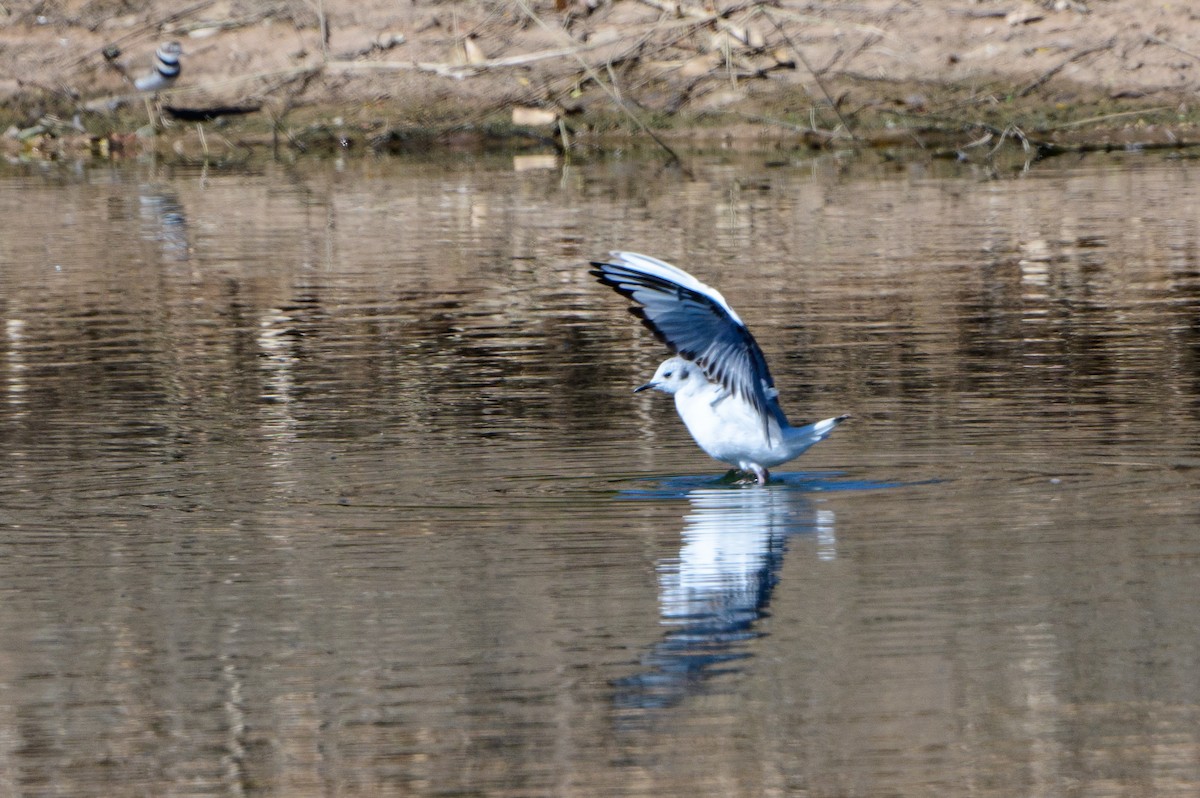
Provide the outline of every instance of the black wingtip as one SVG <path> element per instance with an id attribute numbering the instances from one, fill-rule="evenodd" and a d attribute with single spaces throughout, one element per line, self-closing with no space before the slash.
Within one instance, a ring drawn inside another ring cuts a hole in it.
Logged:
<path id="1" fill-rule="evenodd" d="M 616 285 L 613 281 L 611 275 L 603 268 L 614 265 L 605 262 L 597 261 L 591 261 L 590 264 L 593 268 L 589 269 L 589 274 L 596 278 L 598 282 L 610 287 L 615 287 Z"/>

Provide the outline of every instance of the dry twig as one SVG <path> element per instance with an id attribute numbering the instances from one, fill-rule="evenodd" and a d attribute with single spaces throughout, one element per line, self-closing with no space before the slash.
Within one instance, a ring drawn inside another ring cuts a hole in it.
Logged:
<path id="1" fill-rule="evenodd" d="M 635 114 L 631 111 L 612 86 L 603 82 L 595 68 L 575 52 L 576 58 L 590 78 L 607 93 L 616 106 L 631 119 L 640 130 L 647 135 L 662 149 L 668 154 L 671 163 L 682 164 L 682 160 L 679 155 L 656 134 Z M 546 31 L 552 33 L 566 34 L 560 31 L 556 31 L 537 15 L 528 4 L 527 0 L 517 0 L 518 4 L 529 18 Z"/>
<path id="2" fill-rule="evenodd" d="M 761 9 L 760 13 L 767 17 L 788 46 L 813 77 L 819 88 L 851 139 L 857 141 L 857 137 L 848 122 L 842 114 L 837 104 L 825 86 L 824 82 L 811 65 L 798 47 L 793 43 L 777 20 L 766 9 Z"/>
<path id="3" fill-rule="evenodd" d="M 644 4 L 676 16 L 689 18 L 694 25 L 714 24 L 716 28 L 752 49 L 761 49 L 765 43 L 755 30 L 736 25 L 728 21 L 729 17 L 746 9 L 760 7 L 758 2 L 729 7 L 719 12 L 709 12 L 699 8 L 687 5 L 677 0 L 638 0 Z"/>
<path id="4" fill-rule="evenodd" d="M 1071 56 L 1050 69 L 1016 93 L 1016 97 L 1025 97 L 1038 89 L 1067 66 L 1092 54 L 1105 50 L 1111 49 L 1117 40 L 1113 38 L 1102 44 L 1085 49 Z"/>
<path id="5" fill-rule="evenodd" d="M 202 0 L 179 11 L 149 22 L 132 30 L 128 33 L 113 40 L 99 50 L 91 50 L 80 56 L 68 66 L 73 71 L 80 68 L 99 56 L 103 57 L 104 50 L 130 40 L 135 40 L 144 36 L 147 30 L 157 29 L 183 18 L 214 4 L 217 0 Z"/>
<path id="6" fill-rule="evenodd" d="M 467 64 L 458 64 L 442 62 L 359 61 L 339 60 L 330 61 L 327 65 L 330 69 L 340 71 L 425 71 L 460 80 L 490 69 L 524 66 L 544 60 L 568 57 L 578 57 L 579 53 L 612 43 L 613 42 L 600 42 L 593 44 L 583 44 L 571 47 L 485 60 Z"/>

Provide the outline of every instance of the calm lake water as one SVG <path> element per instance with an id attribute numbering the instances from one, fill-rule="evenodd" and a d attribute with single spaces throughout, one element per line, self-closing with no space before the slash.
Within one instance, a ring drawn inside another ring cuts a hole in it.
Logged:
<path id="1" fill-rule="evenodd" d="M 773 153 L 695 157 L 688 175 L 632 154 L 552 169 L 513 159 L 275 164 L 231 172 L 143 164 L 5 167 L 0 176 L 0 794 L 16 796 L 1196 796 L 1200 779 L 1200 163 L 1138 154 L 1062 159 L 993 178 L 971 167 Z M 662 256 L 720 288 L 760 340 L 792 421 L 852 413 L 853 419 L 762 488 L 722 485 L 724 470 L 693 445 L 666 396 L 631 393 L 667 353 L 585 265 L 617 247 Z"/>

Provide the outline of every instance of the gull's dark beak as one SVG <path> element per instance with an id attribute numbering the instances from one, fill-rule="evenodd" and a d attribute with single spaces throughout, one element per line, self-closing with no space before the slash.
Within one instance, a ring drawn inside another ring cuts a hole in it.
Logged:
<path id="1" fill-rule="evenodd" d="M 651 381 L 639 387 L 634 389 L 634 393 L 638 393 L 643 391 L 649 389 L 656 387 L 657 383 Z"/>

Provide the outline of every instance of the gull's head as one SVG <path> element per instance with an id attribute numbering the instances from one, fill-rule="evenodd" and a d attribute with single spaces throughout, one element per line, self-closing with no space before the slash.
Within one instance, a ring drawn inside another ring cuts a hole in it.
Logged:
<path id="1" fill-rule="evenodd" d="M 651 380 L 647 383 L 635 389 L 635 393 L 650 389 L 654 389 L 669 394 L 674 394 L 685 387 L 689 380 L 696 380 L 702 375 L 696 364 L 679 357 L 672 357 L 660 364 Z"/>

